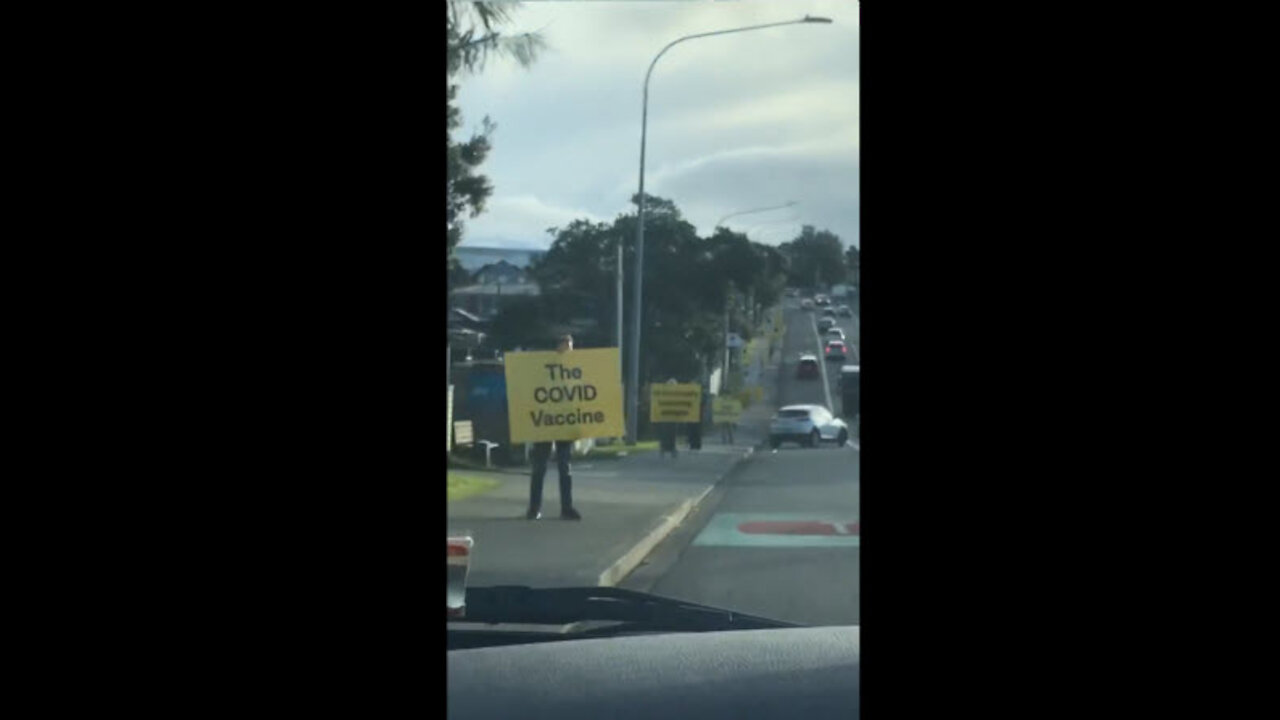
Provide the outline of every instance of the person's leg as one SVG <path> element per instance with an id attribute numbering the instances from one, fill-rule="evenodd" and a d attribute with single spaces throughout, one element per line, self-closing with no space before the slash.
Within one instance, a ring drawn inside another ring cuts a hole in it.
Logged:
<path id="1" fill-rule="evenodd" d="M 536 516 L 541 507 L 543 483 L 551 450 L 551 443 L 547 442 L 534 443 L 531 457 L 532 467 L 530 486 L 530 500 L 527 515 L 531 517 Z"/>
<path id="2" fill-rule="evenodd" d="M 571 463 L 572 441 L 562 441 L 556 443 L 556 457 L 560 488 L 561 512 L 562 517 L 568 519 L 581 519 L 573 504 L 572 493 Z"/>

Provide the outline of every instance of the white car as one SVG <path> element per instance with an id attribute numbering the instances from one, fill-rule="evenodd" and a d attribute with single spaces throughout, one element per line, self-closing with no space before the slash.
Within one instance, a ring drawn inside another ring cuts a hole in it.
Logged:
<path id="1" fill-rule="evenodd" d="M 832 326 L 825 331 L 826 339 L 831 340 L 837 340 L 844 341 L 847 339 L 845 333 L 841 328 Z"/>
<path id="2" fill-rule="evenodd" d="M 820 405 L 791 405 L 780 408 L 771 421 L 769 439 L 770 447 L 776 449 L 784 442 L 796 442 L 806 447 L 816 447 L 822 442 L 833 442 L 842 446 L 846 443 L 849 437 L 848 427 L 844 420 L 836 417 L 824 407 Z"/>

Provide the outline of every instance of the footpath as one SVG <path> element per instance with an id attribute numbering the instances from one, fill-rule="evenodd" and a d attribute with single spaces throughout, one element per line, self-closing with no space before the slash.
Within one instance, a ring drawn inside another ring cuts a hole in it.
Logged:
<path id="1" fill-rule="evenodd" d="M 747 384 L 763 388 L 761 398 L 743 411 L 732 445 L 723 442 L 718 429 L 705 430 L 701 450 L 692 451 L 681 436 L 678 457 L 663 457 L 656 451 L 639 452 L 618 458 L 576 457 L 572 467 L 574 504 L 584 517 L 579 522 L 559 519 L 558 475 L 552 462 L 544 484 L 542 520 L 525 520 L 529 488 L 528 474 L 468 470 L 466 474 L 489 480 L 493 487 L 485 492 L 448 503 L 448 535 L 469 535 L 474 539 L 467 586 L 526 585 L 533 587 L 614 586 L 628 575 L 658 544 L 680 525 L 719 482 L 764 444 L 774 403 L 779 352 L 770 353 L 767 339 L 751 355 L 744 373 Z"/>

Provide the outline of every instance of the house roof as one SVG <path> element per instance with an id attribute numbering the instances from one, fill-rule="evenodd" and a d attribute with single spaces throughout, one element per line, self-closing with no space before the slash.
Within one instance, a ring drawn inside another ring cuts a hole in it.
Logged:
<path id="1" fill-rule="evenodd" d="M 505 259 L 501 259 L 496 262 L 486 264 L 475 271 L 475 275 L 487 271 L 500 271 L 520 273 L 523 272 L 521 268 L 509 262 Z"/>

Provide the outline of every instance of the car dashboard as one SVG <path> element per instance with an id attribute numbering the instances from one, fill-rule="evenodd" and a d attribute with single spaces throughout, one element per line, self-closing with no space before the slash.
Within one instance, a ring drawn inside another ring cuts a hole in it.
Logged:
<path id="1" fill-rule="evenodd" d="M 582 718 L 734 718 L 859 717 L 860 658 L 859 627 L 817 627 L 694 633 L 650 634 L 456 650 L 448 652 L 448 717 L 457 719 L 506 718 L 555 718 L 559 720 Z"/>

